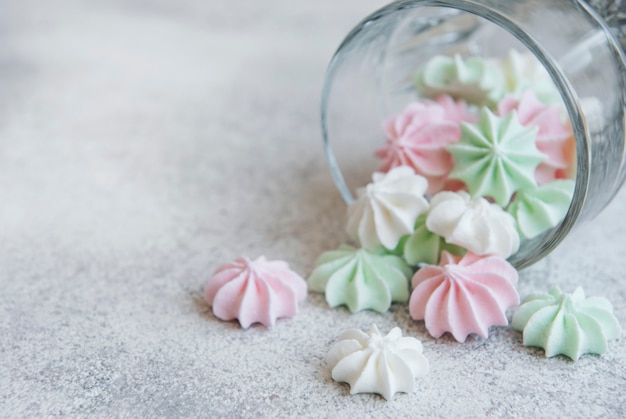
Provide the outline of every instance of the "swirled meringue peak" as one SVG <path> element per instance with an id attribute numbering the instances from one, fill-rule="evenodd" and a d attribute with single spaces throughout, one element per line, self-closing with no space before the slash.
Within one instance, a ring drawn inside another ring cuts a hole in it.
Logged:
<path id="1" fill-rule="evenodd" d="M 514 267 L 505 260 L 496 256 L 481 257 L 469 252 L 464 257 L 455 257 L 444 250 L 439 266 L 429 265 L 418 270 L 412 281 L 414 289 L 409 302 L 411 317 L 416 320 L 424 320 L 427 329 L 433 337 L 438 338 L 448 331 L 458 342 L 464 342 L 469 334 L 474 333 L 487 338 L 489 326 L 507 325 L 506 309 L 519 304 L 519 296 L 516 290 L 518 274 Z"/>
<path id="2" fill-rule="evenodd" d="M 564 218 L 570 206 L 575 186 L 574 180 L 557 180 L 540 186 L 535 188 L 519 191 L 515 196 L 507 210 L 514 218 L 516 222 L 517 228 L 522 238 L 530 239 L 539 235 L 549 229 L 558 225 Z"/>
<path id="3" fill-rule="evenodd" d="M 262 256 L 253 261 L 246 258 L 237 259 L 220 267 L 209 280 L 206 285 L 204 295 L 206 301 L 212 308 L 215 316 L 226 321 L 237 319 L 243 328 L 247 328 L 254 323 L 261 323 L 266 326 L 273 326 L 277 318 L 294 316 L 297 312 L 297 305 L 306 298 L 307 290 L 306 281 L 290 269 L 287 263 L 282 261 L 268 261 Z"/>
<path id="4" fill-rule="evenodd" d="M 326 357 L 327 364 L 331 370 L 332 377 L 335 381 L 348 383 L 351 387 L 350 394 L 365 393 L 378 393 L 388 400 L 392 399 L 397 392 L 412 393 L 415 389 L 415 379 L 428 373 L 429 367 L 428 362 L 423 353 L 422 343 L 418 339 L 411 337 L 403 337 L 401 330 L 397 327 L 393 328 L 387 335 L 383 336 L 375 324 L 368 333 L 355 329 L 348 330 L 340 335 L 337 342 L 332 345 Z"/>
<path id="5" fill-rule="evenodd" d="M 428 187 L 428 181 L 423 177 L 416 174 L 412 168 L 405 166 L 400 166 L 392 169 L 387 174 L 378 172 L 373 174 L 373 182 L 362 188 L 357 193 L 357 198 L 348 208 L 348 217 L 347 232 L 354 239 L 359 241 L 363 247 L 373 250 L 382 246 L 388 249 L 394 249 L 403 235 L 412 233 L 415 222 L 418 216 L 428 210 L 429 205 L 424 195 Z"/>
<path id="6" fill-rule="evenodd" d="M 539 101 L 533 91 L 527 91 L 518 99 L 512 96 L 505 97 L 498 105 L 498 114 L 505 115 L 516 109 L 519 122 L 526 127 L 537 127 L 536 145 L 538 150 L 546 156 L 546 160 L 537 167 L 535 177 L 538 183 L 542 184 L 558 178 L 560 172 L 568 172 L 573 162 L 568 151 L 573 138 L 573 132 L 569 121 L 563 121 L 561 117 L 563 106 L 559 104 L 547 105 Z"/>
<path id="7" fill-rule="evenodd" d="M 523 127 L 518 120 L 517 112 L 513 111 L 502 117 L 497 117 L 488 108 L 482 108 L 478 124 L 461 123 L 461 138 L 459 142 L 447 147 L 454 158 L 455 166 L 450 174 L 450 178 L 460 179 L 465 183 L 473 197 L 486 196 L 492 197 L 501 207 L 507 206 L 513 193 L 521 189 L 536 186 L 535 173 L 537 166 L 547 158 L 537 148 L 535 144 L 537 127 Z"/>
<path id="8" fill-rule="evenodd" d="M 478 105 L 493 105 L 503 96 L 505 85 L 504 75 L 499 67 L 495 62 L 477 57 L 464 58 L 459 55 L 449 56 L 438 55 L 432 58 L 422 67 L 418 71 L 414 79 L 415 87 L 421 97 L 434 98 L 444 94 Z"/>
<path id="9" fill-rule="evenodd" d="M 416 266 L 422 264 L 438 264 L 442 250 L 446 250 L 455 255 L 462 255 L 465 251 L 463 248 L 446 242 L 444 238 L 430 231 L 426 226 L 426 215 L 421 215 L 416 222 L 414 233 L 402 239 L 399 246 L 401 248 L 398 253 L 403 255 L 404 258 L 409 265 Z"/>
<path id="10" fill-rule="evenodd" d="M 618 338 L 621 333 L 621 328 L 613 312 L 613 307 L 607 299 L 600 297 L 594 297 L 586 298 L 583 289 L 579 287 L 571 294 L 562 293 L 559 287 L 554 287 L 546 294 L 533 294 L 526 298 L 514 314 L 512 321 L 513 328 L 523 332 L 523 345 L 528 346 L 534 346 L 543 348 L 547 357 L 563 354 L 576 361 L 585 353 L 601 354 L 607 351 L 607 341 Z"/>
<path id="11" fill-rule="evenodd" d="M 384 147 L 376 151 L 375 155 L 382 160 L 378 170 L 382 172 L 387 172 L 394 167 L 407 166 L 413 168 L 416 173 L 425 177 L 428 181 L 428 188 L 427 193 L 433 193 L 442 189 L 447 175 L 452 170 L 453 164 L 452 156 L 444 147 L 458 141 L 460 137 L 459 123 L 450 119 L 464 118 L 461 102 L 457 105 L 450 97 L 450 102 L 445 102 L 445 107 L 437 102 L 427 101 L 411 103 L 398 115 L 388 119 L 384 127 L 387 139 Z"/>
<path id="12" fill-rule="evenodd" d="M 519 249 L 520 239 L 514 218 L 499 206 L 489 202 L 483 198 L 471 200 L 469 194 L 463 191 L 457 192 L 450 192 L 444 191 L 435 195 L 430 202 L 431 207 L 426 220 L 426 227 L 432 232 L 445 238 L 446 242 L 465 248 L 478 255 L 494 255 L 507 258 Z"/>
<path id="13" fill-rule="evenodd" d="M 380 252 L 373 252 L 363 248 L 359 249 L 343 245 L 338 250 L 323 253 L 318 259 L 314 270 L 308 280 L 309 286 L 312 291 L 324 293 L 328 304 L 332 307 L 346 305 L 351 312 L 369 309 L 380 312 L 384 312 L 388 310 L 392 302 L 407 302 L 409 295 L 409 281 L 413 272 L 407 264 L 399 257 Z"/>

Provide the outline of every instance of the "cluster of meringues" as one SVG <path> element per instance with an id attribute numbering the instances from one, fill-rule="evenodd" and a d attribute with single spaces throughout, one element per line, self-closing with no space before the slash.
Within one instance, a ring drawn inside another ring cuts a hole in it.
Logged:
<path id="1" fill-rule="evenodd" d="M 506 310 L 521 303 L 516 287 L 519 273 L 506 259 L 518 250 L 521 240 L 533 238 L 558 225 L 566 215 L 574 190 L 575 146 L 571 128 L 550 78 L 534 57 L 513 52 L 503 60 L 436 56 L 415 73 L 417 99 L 383 125 L 386 142 L 376 153 L 382 162 L 371 183 L 358 191 L 356 201 L 349 206 L 347 231 L 358 247 L 346 245 L 321 255 L 308 281 L 310 290 L 324 293 L 330 307 L 345 305 L 352 312 L 363 310 L 387 311 L 393 302 L 408 303 L 412 319 L 424 320 L 427 331 L 436 339 L 447 332 L 462 343 L 472 333 L 486 338 L 490 327 L 508 325 Z M 607 341 L 620 335 L 620 329 L 609 301 L 597 297 L 586 299 L 581 288 L 570 295 L 555 288 L 548 293 L 529 296 L 513 316 L 513 326 L 524 333 L 524 344 L 543 347 L 547 356 L 563 354 L 575 360 L 585 353 L 604 353 Z M 244 329 L 257 322 L 271 327 L 278 318 L 294 316 L 307 291 L 307 283 L 284 262 L 260 259 L 241 258 L 220 267 L 206 285 L 205 298 L 219 319 L 238 320 Z M 352 393 L 375 392 L 389 399 L 398 391 L 412 392 L 415 377 L 425 374 L 429 368 L 418 339 L 403 336 L 397 327 L 384 337 L 375 326 L 367 333 L 353 329 L 341 335 L 326 357 L 334 379 L 350 383 Z"/>
<path id="2" fill-rule="evenodd" d="M 535 237 L 559 224 L 566 214 L 572 199 L 575 150 L 573 133 L 558 96 L 546 73 L 534 58 L 512 51 L 504 60 L 437 56 L 427 62 L 415 75 L 416 99 L 384 123 L 385 144 L 375 154 L 382 160 L 372 182 L 358 191 L 356 201 L 349 205 L 347 231 L 360 248 L 346 247 L 322 255 L 309 281 L 310 289 L 325 293 L 330 306 L 347 305 L 352 312 L 364 309 L 386 311 L 392 301 L 409 302 L 411 317 L 424 321 L 429 332 L 436 338 L 448 332 L 461 343 L 473 332 L 486 338 L 490 326 L 509 324 L 504 311 L 520 303 L 516 287 L 518 273 L 505 259 L 518 251 L 521 240 Z M 411 295 L 406 281 L 419 268 L 413 277 Z"/>
<path id="3" fill-rule="evenodd" d="M 349 206 L 347 231 L 358 247 L 345 245 L 320 257 L 308 283 L 311 290 L 325 293 L 329 306 L 346 305 L 351 312 L 367 309 L 385 312 L 392 302 L 408 303 L 412 319 L 424 320 L 428 333 L 437 338 L 448 332 L 461 343 L 471 334 L 487 337 L 489 327 L 508 325 L 506 310 L 521 302 L 516 288 L 518 273 L 506 259 L 519 249 L 520 241 L 536 237 L 559 224 L 564 218 L 571 202 L 575 184 L 575 144 L 571 126 L 557 92 L 546 72 L 533 56 L 512 52 L 503 59 L 490 59 L 435 56 L 415 74 L 416 99 L 383 124 L 386 142 L 376 153 L 381 163 L 370 184 L 359 190 L 355 201 Z M 617 336 L 616 322 L 609 302 L 599 298 L 605 310 L 592 321 L 571 322 L 571 318 L 580 319 L 581 304 L 571 304 L 572 297 L 552 289 L 557 309 L 551 322 L 547 320 L 523 323 L 518 316 L 514 326 L 525 332 L 525 344 L 544 347 L 548 356 L 564 354 L 576 360 L 583 352 L 602 353 L 606 348 L 606 340 Z M 581 339 L 583 335 L 603 336 L 604 345 L 590 343 L 593 339 Z M 548 335 L 550 344 L 526 336 Z M 563 318 L 564 307 L 572 312 Z M 570 347 L 573 341 L 578 345 L 575 350 Z"/>

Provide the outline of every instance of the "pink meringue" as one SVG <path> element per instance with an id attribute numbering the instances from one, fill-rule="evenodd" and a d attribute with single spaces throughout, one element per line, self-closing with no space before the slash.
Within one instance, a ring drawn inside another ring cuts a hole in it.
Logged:
<path id="1" fill-rule="evenodd" d="M 470 118 L 465 103 L 461 101 L 455 102 L 451 97 L 443 97 L 437 98 L 437 102 L 429 101 L 422 101 L 409 104 L 402 113 L 387 120 L 384 127 L 387 138 L 386 146 L 376 151 L 375 155 L 382 159 L 379 171 L 384 173 L 397 166 L 408 166 L 414 169 L 416 173 L 423 176 L 428 180 L 429 186 L 427 193 L 434 193 L 443 189 L 448 173 L 452 170 L 454 163 L 451 154 L 446 151 L 445 147 L 456 142 L 460 139 L 460 122 Z"/>
<path id="2" fill-rule="evenodd" d="M 574 135 L 573 135 L 564 142 L 563 151 L 565 158 L 568 163 L 567 167 L 561 169 L 557 169 L 555 173 L 555 177 L 557 180 L 562 179 L 574 179 L 576 176 L 576 144 Z"/>
<path id="3" fill-rule="evenodd" d="M 237 319 L 243 328 L 247 328 L 254 323 L 261 323 L 267 326 L 273 326 L 277 318 L 294 316 L 297 312 L 297 304 L 305 299 L 307 294 L 307 285 L 305 280 L 290 269 L 287 263 L 282 261 L 267 261 L 263 255 L 254 261 L 244 258 L 239 258 L 218 268 L 212 277 L 207 283 L 204 294 L 205 299 L 212 308 L 215 316 L 225 321 Z"/>
<path id="4" fill-rule="evenodd" d="M 463 257 L 456 257 L 443 250 L 439 266 L 429 264 L 414 275 L 412 282 L 414 288 L 410 301 L 410 314 L 414 320 L 425 320 L 426 328 L 433 337 L 439 338 L 446 332 L 450 332 L 457 341 L 464 342 L 469 334 L 474 333 L 487 338 L 489 326 L 507 325 L 506 309 L 519 303 L 519 296 L 515 287 L 518 280 L 518 274 L 514 267 L 501 257 L 493 256 L 482 257 L 469 252 Z"/>
<path id="5" fill-rule="evenodd" d="M 562 121 L 561 115 L 562 111 L 560 105 L 548 105 L 540 102 L 532 91 L 527 91 L 518 99 L 512 96 L 505 97 L 498 105 L 498 112 L 502 117 L 513 110 L 517 110 L 519 122 L 524 126 L 535 126 L 539 128 L 536 140 L 536 145 L 540 152 L 544 153 L 548 158 L 536 168 L 535 176 L 538 183 L 543 184 L 568 175 L 572 164 L 571 149 L 573 134 L 570 124 Z"/>
<path id="6" fill-rule="evenodd" d="M 452 97 L 448 95 L 442 95 L 435 99 L 436 103 L 443 107 L 445 114 L 444 118 L 448 121 L 460 124 L 462 122 L 472 123 L 477 121 L 477 115 L 471 113 L 465 101 L 461 99 L 456 100 Z"/>

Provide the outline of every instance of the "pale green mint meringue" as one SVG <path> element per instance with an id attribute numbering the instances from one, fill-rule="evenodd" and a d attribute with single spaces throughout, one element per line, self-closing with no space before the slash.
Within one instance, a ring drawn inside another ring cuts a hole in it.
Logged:
<path id="1" fill-rule="evenodd" d="M 457 256 L 463 255 L 466 251 L 461 247 L 447 243 L 444 238 L 430 231 L 426 226 L 426 215 L 421 215 L 416 221 L 414 233 L 403 238 L 394 253 L 401 255 L 409 265 L 416 266 L 420 264 L 436 265 L 439 263 L 441 252 L 445 250 Z"/>
<path id="2" fill-rule="evenodd" d="M 352 313 L 368 309 L 383 313 L 388 310 L 392 302 L 406 302 L 409 297 L 409 280 L 413 273 L 410 267 L 398 256 L 371 251 L 363 248 L 359 249 L 345 245 L 336 250 L 323 253 L 316 262 L 316 267 L 308 280 L 310 290 L 325 294 L 328 303 L 332 308 L 345 304 Z"/>
<path id="3" fill-rule="evenodd" d="M 526 298 L 513 316 L 512 323 L 513 328 L 519 331 L 523 331 L 523 345 L 541 347 L 545 350 L 546 358 L 561 354 L 576 360 L 582 355 L 588 353 L 601 354 L 607 351 L 607 340 L 618 338 L 621 333 L 621 329 L 617 319 L 613 313 L 613 307 L 607 299 L 600 297 L 585 298 L 584 291 L 579 287 L 571 294 L 562 293 L 559 288 L 555 287 L 546 294 L 534 294 Z"/>
<path id="4" fill-rule="evenodd" d="M 452 57 L 440 55 L 434 57 L 417 71 L 414 81 L 415 86 L 420 96 L 424 97 L 433 98 L 446 94 L 458 99 L 478 105 L 494 105 L 503 97 L 505 90 L 505 77 L 502 71 L 495 62 L 477 57 L 464 58 L 457 54 Z"/>
<path id="5" fill-rule="evenodd" d="M 518 191 L 507 210 L 514 218 L 521 237 L 529 239 L 537 236 L 549 229 L 559 224 L 564 218 L 569 208 L 573 195 L 575 184 L 574 180 L 558 180 L 533 188 Z"/>
<path id="6" fill-rule="evenodd" d="M 462 180 L 467 186 L 473 198 L 488 196 L 493 198 L 500 206 L 505 207 L 509 204 L 511 197 L 516 191 L 533 188 L 537 185 L 534 174 L 537 167 L 546 157 L 535 145 L 537 127 L 524 127 L 518 122 L 517 112 L 513 111 L 502 117 L 495 116 L 489 109 L 482 107 L 477 124 L 461 123 L 461 138 L 458 143 L 448 146 L 447 150 L 454 156 L 455 166 L 448 177 Z"/>

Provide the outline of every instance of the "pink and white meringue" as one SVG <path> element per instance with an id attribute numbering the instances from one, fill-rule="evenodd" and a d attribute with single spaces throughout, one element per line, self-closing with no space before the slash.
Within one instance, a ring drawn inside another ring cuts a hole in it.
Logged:
<path id="1" fill-rule="evenodd" d="M 348 217 L 347 232 L 365 248 L 372 250 L 378 249 L 382 246 L 388 249 L 395 249 L 402 236 L 412 233 L 417 217 L 428 210 L 428 203 L 424 196 L 428 185 L 426 179 L 420 175 L 416 175 L 412 168 L 405 166 L 399 166 L 386 173 L 373 173 L 373 182 L 357 191 L 357 200 L 348 207 Z"/>
<path id="2" fill-rule="evenodd" d="M 519 296 L 515 286 L 518 280 L 518 274 L 514 267 L 505 260 L 496 256 L 481 257 L 469 252 L 464 257 L 456 257 L 443 250 L 439 266 L 429 265 L 417 271 L 412 281 L 414 289 L 410 301 L 410 316 L 416 320 L 424 320 L 427 329 L 433 337 L 438 338 L 448 331 L 458 342 L 464 342 L 469 334 L 474 333 L 487 338 L 489 326 L 508 325 L 505 309 L 519 304 Z"/>
<path id="3" fill-rule="evenodd" d="M 573 141 L 573 132 L 570 125 L 561 118 L 562 110 L 561 104 L 547 105 L 538 100 L 533 91 L 527 91 L 518 99 L 513 96 L 506 96 L 498 105 L 498 113 L 503 116 L 514 110 L 517 110 L 518 120 L 524 126 L 534 126 L 539 128 L 536 139 L 536 145 L 539 151 L 546 155 L 547 159 L 538 166 L 535 173 L 535 178 L 540 185 L 562 177 L 564 173 L 569 173 L 568 169 L 572 163 L 570 148 Z"/>
<path id="4" fill-rule="evenodd" d="M 515 219 L 496 204 L 490 202 L 483 198 L 472 200 L 467 192 L 450 192 L 444 191 L 435 195 L 430 202 L 430 209 L 426 221 L 426 227 L 432 232 L 445 238 L 446 242 L 463 247 L 478 255 L 494 255 L 506 258 L 519 250 L 520 238 L 516 226 Z"/>
<path id="5" fill-rule="evenodd" d="M 376 156 L 382 159 L 379 171 L 386 172 L 395 167 L 402 166 L 408 166 L 414 169 L 416 173 L 425 177 L 428 181 L 428 193 L 434 193 L 443 189 L 447 174 L 452 170 L 453 160 L 451 154 L 444 147 L 458 141 L 460 137 L 459 123 L 471 119 L 464 101 L 454 101 L 450 96 L 441 96 L 436 102 L 427 100 L 409 104 L 402 113 L 387 120 L 384 127 L 387 139 L 385 146 L 375 152 Z"/>
<path id="6" fill-rule="evenodd" d="M 307 285 L 305 280 L 290 269 L 287 263 L 282 261 L 269 261 L 262 256 L 253 261 L 246 258 L 239 258 L 218 268 L 206 285 L 204 295 L 206 301 L 212 308 L 215 316 L 226 321 L 237 319 L 243 328 L 247 328 L 254 323 L 261 323 L 267 326 L 274 326 L 276 318 L 291 317 L 297 313 L 298 303 L 304 300 L 307 294 Z"/>

